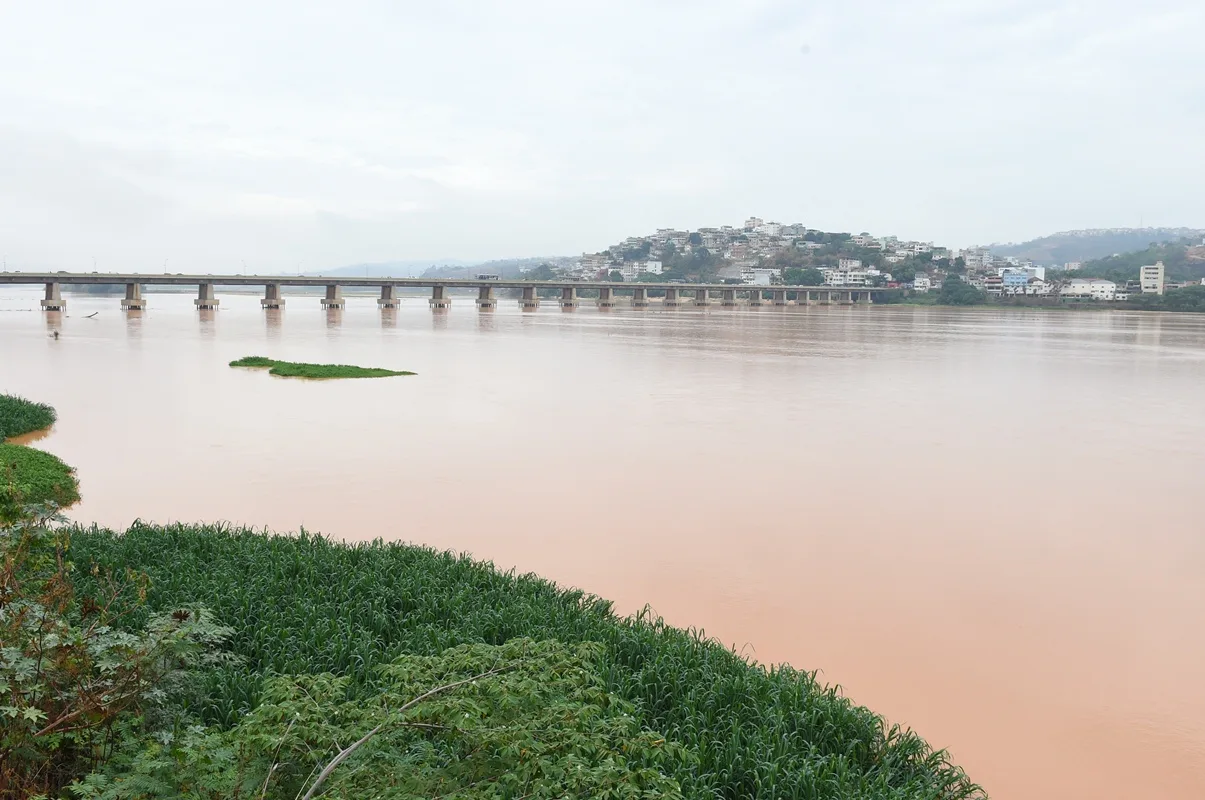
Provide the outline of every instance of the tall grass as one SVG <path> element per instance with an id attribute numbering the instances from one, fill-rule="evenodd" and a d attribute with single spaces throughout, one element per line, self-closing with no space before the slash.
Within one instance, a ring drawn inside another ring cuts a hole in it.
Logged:
<path id="1" fill-rule="evenodd" d="M 79 489 L 73 468 L 54 455 L 34 448 L 12 444 L 0 443 L 0 503 L 7 502 L 22 505 L 40 505 L 51 503 L 61 507 L 70 506 L 80 500 Z M 9 497 L 9 492 L 15 488 L 17 496 Z"/>
<path id="2" fill-rule="evenodd" d="M 351 677 L 355 691 L 367 692 L 378 678 L 375 667 L 403 653 L 432 655 L 462 643 L 500 644 L 517 636 L 604 644 L 606 687 L 635 703 L 642 723 L 687 747 L 695 759 L 676 776 L 690 798 L 933 798 L 981 798 L 984 794 L 957 768 L 913 733 L 886 726 L 880 717 L 818 684 L 813 673 L 753 665 L 696 632 L 674 629 L 646 614 L 617 618 L 608 602 L 530 575 L 516 576 L 451 553 L 385 542 L 348 546 L 312 536 L 271 536 L 219 526 L 153 526 L 137 523 L 123 534 L 95 528 L 73 532 L 71 556 L 84 577 L 90 563 L 145 571 L 151 576 L 150 607 L 164 610 L 188 602 L 203 603 L 237 632 L 232 646 L 246 661 L 207 672 L 205 701 L 195 710 L 208 722 L 230 726 L 255 704 L 265 675 L 332 671 Z"/>
<path id="3" fill-rule="evenodd" d="M 17 396 L 0 394 L 0 441 L 46 428 L 56 421 L 56 412 L 51 406 L 33 402 Z"/>
<path id="4" fill-rule="evenodd" d="M 269 374 L 284 377 L 297 377 L 315 379 L 387 377 L 398 376 L 410 376 L 416 373 L 405 371 L 396 371 L 380 368 L 367 368 L 350 365 L 329 365 L 275 360 L 259 356 L 249 356 L 230 362 L 230 367 L 269 368 Z"/>

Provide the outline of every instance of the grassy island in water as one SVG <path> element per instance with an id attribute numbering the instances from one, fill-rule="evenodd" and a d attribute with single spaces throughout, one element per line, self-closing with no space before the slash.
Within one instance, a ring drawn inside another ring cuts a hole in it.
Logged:
<path id="1" fill-rule="evenodd" d="M 230 367 L 268 368 L 269 374 L 284 377 L 296 377 L 314 379 L 360 378 L 372 378 L 416 375 L 408 371 L 397 371 L 380 368 L 368 368 L 350 365 L 318 364 L 282 361 L 259 356 L 249 356 L 230 362 Z"/>
<path id="2" fill-rule="evenodd" d="M 59 507 L 67 507 L 79 501 L 78 485 L 73 469 L 51 453 L 5 440 L 47 428 L 56 421 L 55 410 L 47 405 L 32 402 L 16 396 L 0 394 L 0 525 L 6 519 L 13 519 L 23 506 L 53 504 Z"/>

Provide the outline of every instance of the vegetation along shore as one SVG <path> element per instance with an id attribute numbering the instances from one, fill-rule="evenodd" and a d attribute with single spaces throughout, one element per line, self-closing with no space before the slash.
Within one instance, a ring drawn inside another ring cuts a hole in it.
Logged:
<path id="1" fill-rule="evenodd" d="M 814 673 L 754 664 L 697 631 L 672 628 L 648 612 L 621 618 L 606 601 L 534 576 L 504 572 L 464 555 L 397 543 L 343 544 L 309 534 L 277 535 L 224 526 L 135 524 L 124 532 L 64 525 L 46 511 L 30 510 L 0 527 L 2 602 L 0 613 L 0 797 L 48 796 L 111 800 L 166 798 L 563 798 L 983 798 L 983 792 L 941 751 L 818 683 Z"/>
<path id="2" fill-rule="evenodd" d="M 259 356 L 249 356 L 230 362 L 230 367 L 267 368 L 271 375 L 286 377 L 295 377 L 315 379 L 360 378 L 373 378 L 403 376 L 412 376 L 417 373 L 406 371 L 397 371 L 380 368 L 368 368 L 350 365 L 318 364 L 277 360 Z"/>

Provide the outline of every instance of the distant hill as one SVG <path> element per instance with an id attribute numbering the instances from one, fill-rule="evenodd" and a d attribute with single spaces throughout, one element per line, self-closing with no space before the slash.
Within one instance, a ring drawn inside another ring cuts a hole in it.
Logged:
<path id="1" fill-rule="evenodd" d="M 1187 237 L 1201 237 L 1205 234 L 1204 230 L 1185 228 L 1118 228 L 1114 229 L 1098 229 L 1062 232 L 1022 243 L 1006 244 L 994 244 L 988 247 L 994 255 L 1032 261 L 1038 264 L 1059 265 L 1068 262 L 1085 262 L 1117 254 L 1143 250 L 1154 244 L 1177 241 Z"/>
<path id="2" fill-rule="evenodd" d="M 308 273 L 308 275 L 339 277 L 417 277 L 430 268 L 448 266 L 458 267 L 470 264 L 471 262 L 456 260 L 445 260 L 427 261 L 407 260 L 370 263 L 363 263 L 326 269 Z"/>
<path id="3" fill-rule="evenodd" d="M 1078 277 L 1099 277 L 1121 282 L 1138 280 L 1141 266 L 1164 262 L 1167 280 L 1175 282 L 1188 281 L 1197 281 L 1205 277 L 1205 248 L 1198 245 L 1200 239 L 1194 236 L 1184 238 L 1177 242 L 1151 245 L 1143 249 L 1087 261 L 1080 270 L 1067 275 Z"/>
<path id="4" fill-rule="evenodd" d="M 472 277 L 478 273 L 489 273 L 496 274 L 503 278 L 515 278 L 523 271 L 534 268 L 542 264 L 548 264 L 554 267 L 567 267 L 577 260 L 571 257 L 553 256 L 497 260 L 470 264 L 450 265 L 432 267 L 422 272 L 421 277 L 434 278 L 463 278 Z"/>

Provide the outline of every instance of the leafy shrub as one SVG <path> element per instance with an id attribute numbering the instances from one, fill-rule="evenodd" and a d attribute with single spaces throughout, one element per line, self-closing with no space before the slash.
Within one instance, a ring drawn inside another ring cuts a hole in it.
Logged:
<path id="1" fill-rule="evenodd" d="M 148 800 L 155 797 L 206 800 L 247 797 L 287 800 L 319 793 L 328 798 L 525 798 L 604 797 L 630 800 L 682 798 L 676 782 L 662 774 L 661 763 L 683 758 L 683 752 L 660 736 L 641 730 L 630 705 L 605 692 L 597 668 L 602 647 L 515 639 L 502 646 L 464 645 L 433 656 L 401 656 L 381 669 L 377 694 L 363 700 L 348 700 L 349 679 L 328 674 L 268 679 L 261 704 L 230 730 L 192 730 L 168 742 L 151 744 L 115 774 L 94 774 L 74 789 L 85 800 Z"/>
<path id="2" fill-rule="evenodd" d="M 280 361 L 258 356 L 250 356 L 230 362 L 231 367 L 269 368 L 269 374 L 284 377 L 297 377 L 315 379 L 388 377 L 397 376 L 410 376 L 416 373 L 405 371 L 396 371 L 380 368 L 367 368 L 350 365 L 328 365 L 297 362 Z"/>
<path id="3" fill-rule="evenodd" d="M 216 662 L 205 659 L 209 647 L 226 640 L 231 630 L 215 625 L 206 611 L 196 609 L 151 616 L 146 625 L 134 630 L 116 628 L 124 612 L 138 607 L 145 601 L 146 579 L 128 572 L 121 576 L 97 569 L 91 574 L 91 593 L 76 595 L 73 565 L 67 559 L 69 536 L 65 530 L 53 527 L 54 517 L 40 516 L 0 528 L 0 797 L 57 796 L 68 783 L 98 767 L 126 735 L 138 728 L 141 717 L 185 685 L 189 668 Z"/>

